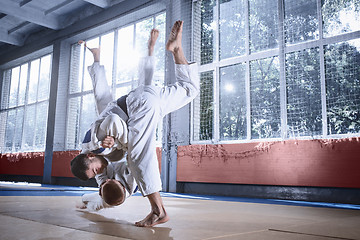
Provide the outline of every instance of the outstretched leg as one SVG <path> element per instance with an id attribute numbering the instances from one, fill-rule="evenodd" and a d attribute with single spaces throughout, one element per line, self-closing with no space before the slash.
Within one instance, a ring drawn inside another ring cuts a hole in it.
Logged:
<path id="1" fill-rule="evenodd" d="M 100 60 L 100 48 L 89 48 L 86 43 L 85 41 L 81 40 L 80 41 L 79 39 L 78 44 L 83 44 L 84 42 L 84 46 L 92 53 L 94 58 L 94 62 L 99 62 Z"/>
<path id="2" fill-rule="evenodd" d="M 150 33 L 150 36 L 148 42 L 148 56 L 140 60 L 139 69 L 139 85 L 152 85 L 152 81 L 154 73 L 154 59 L 153 55 L 154 49 L 157 39 L 159 35 L 159 31 L 156 29 L 152 29 Z"/>
<path id="3" fill-rule="evenodd" d="M 182 37 L 183 25 L 183 21 L 178 20 L 180 21 L 176 21 L 172 28 L 168 41 L 166 45 L 166 50 L 172 52 L 174 59 L 175 64 L 188 64 L 188 63 L 184 55 L 182 45 Z"/>
<path id="4" fill-rule="evenodd" d="M 111 90 L 111 89 L 107 82 L 106 77 L 104 66 L 100 65 L 100 48 L 89 48 L 86 43 L 85 41 L 81 40 L 77 43 L 80 44 L 84 44 L 84 46 L 92 53 L 94 60 L 94 64 L 93 62 L 92 66 L 88 67 L 88 70 L 92 80 L 94 94 L 98 116 L 104 110 L 109 102 L 113 101 Z"/>
<path id="5" fill-rule="evenodd" d="M 150 33 L 150 36 L 148 42 L 148 56 L 152 56 L 153 54 L 155 44 L 159 35 L 159 30 L 155 29 L 152 29 Z"/>
<path id="6" fill-rule="evenodd" d="M 151 207 L 151 211 L 144 219 L 140 221 L 135 223 L 136 226 L 143 227 L 151 227 L 163 223 L 167 222 L 169 220 L 169 216 L 167 214 L 159 192 L 155 192 L 146 196 L 150 203 Z M 166 45 L 166 49 L 172 53 L 174 57 L 175 64 L 183 64 L 187 65 L 188 63 L 184 55 L 182 45 L 182 31 L 183 21 L 177 21 L 172 28 L 168 41 Z M 151 32 L 149 43 L 149 55 L 152 54 L 151 49 L 151 40 L 152 42 L 154 32 Z M 132 146 L 129 140 L 129 150 L 137 146 Z M 135 152 L 130 151 L 130 156 L 133 156 Z M 129 125 L 133 124 L 132 123 L 131 118 L 129 121 Z M 152 127 L 157 127 L 153 123 Z M 142 147 L 141 150 L 145 150 Z M 130 130 L 129 137 L 131 134 Z"/>

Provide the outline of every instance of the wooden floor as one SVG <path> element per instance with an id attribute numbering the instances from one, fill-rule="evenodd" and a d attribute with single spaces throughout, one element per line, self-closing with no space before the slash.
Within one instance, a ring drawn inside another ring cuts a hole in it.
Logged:
<path id="1" fill-rule="evenodd" d="M 290 240 L 294 239 L 315 240 L 360 239 L 360 206 L 354 206 L 338 205 L 330 207 L 316 207 L 303 204 L 283 202 L 234 198 L 215 198 L 200 196 L 169 194 L 164 193 L 163 198 L 167 211 L 170 216 L 170 222 L 151 228 L 143 228 L 135 227 L 133 223 L 145 217 L 149 211 L 147 199 L 138 195 L 131 197 L 122 205 L 114 208 L 101 210 L 97 212 L 80 211 L 75 208 L 76 202 L 80 200 L 81 191 L 75 189 L 67 189 L 43 187 L 24 187 L 0 184 L 0 240 L 33 239 L 48 239 L 105 240 L 116 239 L 161 240 L 174 239 L 187 240 L 204 239 L 279 240 Z"/>

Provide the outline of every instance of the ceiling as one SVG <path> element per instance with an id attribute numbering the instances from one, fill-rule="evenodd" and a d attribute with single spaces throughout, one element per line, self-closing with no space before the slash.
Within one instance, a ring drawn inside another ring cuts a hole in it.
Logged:
<path id="1" fill-rule="evenodd" d="M 78 21 L 101 12 L 102 11 L 124 1 L 125 0 L 0 0 L 0 54 L 13 48 L 21 47 L 35 39 L 39 39 L 43 33 L 48 33 L 55 32 L 68 27 Z"/>

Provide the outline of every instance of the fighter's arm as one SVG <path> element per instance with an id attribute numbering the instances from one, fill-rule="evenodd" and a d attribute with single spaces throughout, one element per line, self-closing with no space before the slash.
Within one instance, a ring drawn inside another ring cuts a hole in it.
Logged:
<path id="1" fill-rule="evenodd" d="M 115 138 L 112 136 L 106 136 L 104 140 L 102 141 L 101 146 L 104 148 L 111 148 L 113 147 L 115 142 Z"/>
<path id="2" fill-rule="evenodd" d="M 115 114 L 109 114 L 103 121 L 100 125 L 99 128 L 98 132 L 100 131 L 105 135 L 100 137 L 101 141 L 101 146 L 105 148 L 110 148 L 115 147 L 118 149 L 123 149 L 123 147 L 127 145 L 127 138 L 128 133 L 127 126 L 126 122 L 119 117 L 119 115 Z"/>

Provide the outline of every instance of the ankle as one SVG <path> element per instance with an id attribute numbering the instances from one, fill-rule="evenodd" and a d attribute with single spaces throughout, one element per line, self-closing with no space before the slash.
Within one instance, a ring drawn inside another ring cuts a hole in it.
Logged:
<path id="1" fill-rule="evenodd" d="M 162 214 L 162 210 L 160 208 L 156 207 L 152 209 L 152 211 L 155 215 L 160 216 Z"/>
<path id="2" fill-rule="evenodd" d="M 148 55 L 151 56 L 153 55 L 154 50 L 154 46 L 149 46 L 148 49 Z"/>

